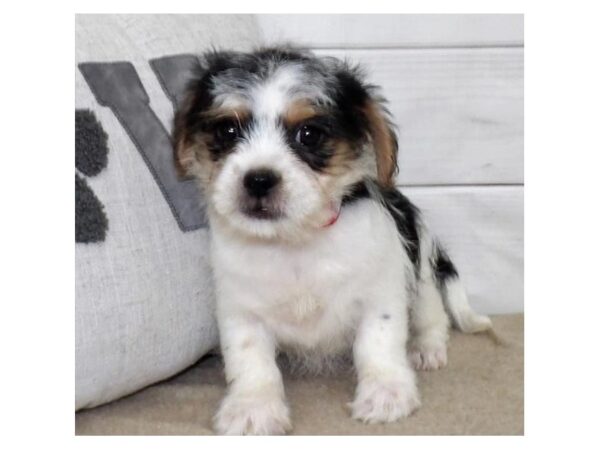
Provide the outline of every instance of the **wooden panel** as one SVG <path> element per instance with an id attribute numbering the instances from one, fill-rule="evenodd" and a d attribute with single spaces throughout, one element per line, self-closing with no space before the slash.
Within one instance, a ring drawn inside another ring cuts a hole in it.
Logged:
<path id="1" fill-rule="evenodd" d="M 422 211 L 426 221 L 434 234 L 439 237 L 453 259 L 466 286 L 473 306 L 478 311 L 489 314 L 523 312 L 523 271 L 524 267 L 523 254 L 523 187 L 494 187 L 478 186 L 476 187 L 451 187 L 435 188 L 409 187 L 402 190 Z"/>
<path id="2" fill-rule="evenodd" d="M 523 15 L 469 14 L 411 14 L 399 15 L 395 14 L 351 15 L 288 15 L 271 14 L 257 16 L 258 22 L 267 43 L 290 41 L 312 47 L 345 48 L 386 47 L 461 46 L 524 45 L 524 24 Z"/>
<path id="3" fill-rule="evenodd" d="M 487 49 L 360 50 L 335 51 L 329 50 L 316 50 L 317 54 L 343 57 L 362 64 L 367 70 L 370 80 L 381 86 L 400 130 L 400 183 L 408 184 L 523 184 L 523 133 L 524 121 L 523 98 L 523 48 Z"/>

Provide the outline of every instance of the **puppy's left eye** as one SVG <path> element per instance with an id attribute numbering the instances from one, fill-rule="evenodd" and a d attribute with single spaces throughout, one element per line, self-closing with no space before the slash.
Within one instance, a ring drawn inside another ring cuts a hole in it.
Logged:
<path id="1" fill-rule="evenodd" d="M 231 120 L 224 120 L 216 125 L 214 131 L 216 139 L 223 144 L 230 144 L 238 138 L 240 134 L 240 130 L 238 124 Z"/>
<path id="2" fill-rule="evenodd" d="M 302 125 L 297 131 L 295 137 L 295 141 L 300 144 L 306 147 L 315 147 L 322 143 L 323 139 L 325 135 L 323 131 L 317 127 L 310 125 Z"/>

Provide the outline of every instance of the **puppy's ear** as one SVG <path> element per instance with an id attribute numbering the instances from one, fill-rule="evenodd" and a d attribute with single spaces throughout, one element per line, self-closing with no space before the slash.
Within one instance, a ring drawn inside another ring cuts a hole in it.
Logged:
<path id="1" fill-rule="evenodd" d="M 365 76 L 361 67 L 351 65 L 347 62 L 340 62 L 336 60 L 326 60 L 338 65 L 337 79 L 338 83 L 337 95 L 335 98 L 346 128 L 350 130 L 360 130 L 361 134 L 367 133 L 374 148 L 377 170 L 377 176 L 379 183 L 387 187 L 394 186 L 394 179 L 397 169 L 397 161 L 398 145 L 396 136 L 391 123 L 391 116 L 385 105 L 385 100 L 378 93 L 378 87 L 364 83 Z"/>
<path id="2" fill-rule="evenodd" d="M 375 152 L 377 169 L 378 182 L 385 187 L 394 187 L 394 180 L 397 170 L 398 141 L 390 120 L 390 115 L 387 109 L 383 104 L 383 100 L 375 98 L 370 95 L 363 107 L 363 111 L 368 124 L 368 128 L 373 144 Z"/>
<path id="3" fill-rule="evenodd" d="M 179 177 L 187 177 L 192 175 L 191 170 L 196 162 L 196 153 L 199 143 L 196 135 L 201 128 L 202 122 L 202 113 L 210 106 L 211 98 L 209 93 L 211 78 L 213 74 L 213 65 L 219 62 L 219 58 L 223 59 L 224 52 L 219 52 L 215 50 L 202 55 L 191 69 L 191 76 L 182 99 L 175 114 L 172 137 L 175 167 Z"/>
<path id="4" fill-rule="evenodd" d="M 183 178 L 188 176 L 194 161 L 194 154 L 192 138 L 192 134 L 190 128 L 190 120 L 189 116 L 191 113 L 194 96 L 193 90 L 189 88 L 181 105 L 178 109 L 175 115 L 173 133 L 172 135 L 174 163 L 178 177 Z"/>

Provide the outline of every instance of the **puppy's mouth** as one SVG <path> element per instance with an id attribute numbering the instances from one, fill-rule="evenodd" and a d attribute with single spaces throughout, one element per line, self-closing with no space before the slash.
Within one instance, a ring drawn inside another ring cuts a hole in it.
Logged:
<path id="1" fill-rule="evenodd" d="M 261 199 L 256 199 L 258 200 L 253 200 L 244 204 L 241 209 L 242 213 L 248 217 L 253 219 L 275 221 L 283 217 L 283 213 L 281 209 Z"/>

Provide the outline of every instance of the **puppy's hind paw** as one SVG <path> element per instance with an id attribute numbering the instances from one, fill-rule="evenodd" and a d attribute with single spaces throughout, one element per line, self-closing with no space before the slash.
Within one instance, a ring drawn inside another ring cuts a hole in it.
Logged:
<path id="1" fill-rule="evenodd" d="M 219 434 L 228 435 L 279 435 L 284 434 L 292 429 L 288 408 L 284 400 L 278 397 L 254 396 L 228 395 L 223 401 L 213 420 L 215 429 Z"/>
<path id="2" fill-rule="evenodd" d="M 414 368 L 418 370 L 436 370 L 445 367 L 447 364 L 447 353 L 446 346 L 443 345 L 438 347 L 432 348 L 422 347 L 414 348 L 409 351 L 409 358 Z"/>

